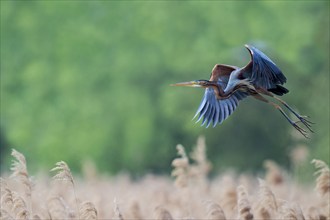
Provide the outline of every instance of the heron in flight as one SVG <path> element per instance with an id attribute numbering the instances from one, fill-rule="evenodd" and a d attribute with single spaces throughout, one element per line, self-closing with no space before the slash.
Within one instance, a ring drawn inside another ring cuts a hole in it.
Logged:
<path id="1" fill-rule="evenodd" d="M 297 124 L 301 122 L 310 132 L 314 132 L 311 127 L 312 122 L 307 119 L 308 117 L 299 114 L 283 100 L 276 96 L 281 96 L 289 92 L 289 90 L 282 86 L 286 82 L 286 78 L 282 72 L 271 59 L 255 47 L 249 45 L 245 45 L 249 52 L 251 57 L 250 62 L 245 66 L 241 68 L 234 66 L 220 64 L 216 64 L 213 69 L 209 80 L 197 80 L 186 82 L 171 84 L 173 86 L 179 86 L 200 87 L 205 88 L 204 96 L 194 117 L 195 118 L 198 116 L 197 122 L 203 118 L 202 125 L 206 125 L 207 128 L 212 122 L 214 128 L 217 124 L 221 124 L 226 118 L 232 114 L 238 105 L 239 101 L 249 96 L 251 96 L 259 100 L 269 104 L 281 112 L 288 122 L 305 137 L 307 138 L 307 131 Z M 280 105 L 263 97 L 267 96 L 275 99 L 285 107 L 297 117 L 299 121 L 293 121 L 284 111 Z"/>

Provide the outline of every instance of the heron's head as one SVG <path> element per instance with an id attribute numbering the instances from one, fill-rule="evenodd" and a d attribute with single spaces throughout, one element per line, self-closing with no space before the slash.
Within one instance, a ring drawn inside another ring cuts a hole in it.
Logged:
<path id="1" fill-rule="evenodd" d="M 173 84 L 170 85 L 173 86 L 177 86 L 194 87 L 199 87 L 206 88 L 212 86 L 216 85 L 215 84 L 214 82 L 206 80 L 193 80 L 195 81 L 184 82 Z"/>

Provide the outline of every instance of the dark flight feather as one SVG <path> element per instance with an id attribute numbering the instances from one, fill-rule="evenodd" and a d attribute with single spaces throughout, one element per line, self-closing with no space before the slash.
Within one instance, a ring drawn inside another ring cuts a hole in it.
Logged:
<path id="1" fill-rule="evenodd" d="M 244 78 L 249 78 L 252 84 L 253 84 L 257 87 L 259 87 L 267 89 L 271 89 L 276 88 L 276 85 L 282 85 L 286 82 L 286 78 L 280 69 L 276 65 L 273 61 L 262 52 L 256 48 L 252 46 L 245 45 L 249 51 L 251 56 L 251 60 L 242 70 L 242 74 Z"/>
<path id="2" fill-rule="evenodd" d="M 238 91 L 234 92 L 229 98 L 222 100 L 218 100 L 215 95 L 214 88 L 206 88 L 205 91 L 204 96 L 195 114 L 194 118 L 198 116 L 197 122 L 203 118 L 202 122 L 202 126 L 206 125 L 207 128 L 212 122 L 214 128 L 218 124 L 220 124 L 233 113 L 238 105 L 239 101 L 248 96 L 246 92 Z M 219 79 L 218 83 L 223 89 L 227 84 Z"/>

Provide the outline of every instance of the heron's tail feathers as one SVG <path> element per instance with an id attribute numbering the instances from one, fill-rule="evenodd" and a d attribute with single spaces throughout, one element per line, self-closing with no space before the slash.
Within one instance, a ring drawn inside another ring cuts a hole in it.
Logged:
<path id="1" fill-rule="evenodd" d="M 289 90 L 284 87 L 280 85 L 276 85 L 276 87 L 268 89 L 268 91 L 269 91 L 279 96 L 281 96 L 289 92 Z"/>

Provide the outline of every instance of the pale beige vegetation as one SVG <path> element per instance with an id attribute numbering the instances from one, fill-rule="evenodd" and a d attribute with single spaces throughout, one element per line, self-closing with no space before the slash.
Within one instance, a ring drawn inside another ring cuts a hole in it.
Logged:
<path id="1" fill-rule="evenodd" d="M 132 181 L 128 175 L 119 175 L 115 177 L 109 177 L 98 174 L 95 168 L 91 162 L 85 163 L 83 168 L 84 172 L 83 178 L 74 178 L 68 165 L 62 161 L 57 163 L 51 171 L 53 177 L 49 179 L 49 175 L 41 174 L 33 178 L 29 175 L 24 155 L 14 150 L 12 151 L 13 161 L 10 175 L 3 174 L 1 178 L 1 219 L 161 219 L 165 220 L 176 219 L 240 219 L 244 220 L 261 219 L 304 219 L 323 220 L 330 219 L 330 173 L 328 165 L 324 162 L 319 160 L 313 160 L 312 164 L 316 167 L 316 179 L 313 185 L 303 184 L 293 180 L 282 168 L 273 161 L 265 161 L 266 174 L 259 177 L 231 172 L 219 174 L 216 178 L 208 179 L 207 175 L 211 169 L 211 164 L 207 159 L 205 141 L 201 137 L 191 154 L 187 154 L 182 144 L 177 146 L 178 156 L 172 163 L 173 169 L 171 178 L 163 176 L 147 175 L 139 181 Z M 299 149 L 292 156 L 296 163 L 302 163 L 301 149 Z"/>

